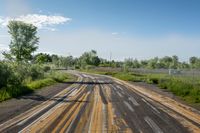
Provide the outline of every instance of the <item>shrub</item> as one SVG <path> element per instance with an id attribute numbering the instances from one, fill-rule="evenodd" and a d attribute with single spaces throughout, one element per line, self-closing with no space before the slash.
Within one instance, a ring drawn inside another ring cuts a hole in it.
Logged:
<path id="1" fill-rule="evenodd" d="M 68 78 L 68 74 L 60 72 L 52 72 L 50 77 L 54 80 L 58 82 L 62 82 L 66 79 Z"/>
<path id="2" fill-rule="evenodd" d="M 51 67 L 49 66 L 44 66 L 43 69 L 44 72 L 47 72 L 51 70 Z"/>
<path id="3" fill-rule="evenodd" d="M 151 80 L 153 84 L 158 84 L 159 79 L 157 78 L 153 78 L 149 79 Z"/>
<path id="4" fill-rule="evenodd" d="M 18 80 L 22 83 L 25 83 L 30 82 L 34 80 L 43 78 L 44 76 L 44 71 L 42 67 L 38 65 L 24 64 L 16 64 L 14 63 L 9 65 L 11 66 L 13 71 L 15 72 L 13 73 L 17 76 Z"/>
<path id="5" fill-rule="evenodd" d="M 28 68 L 29 71 L 27 75 L 27 77 L 31 77 L 33 81 L 34 80 L 35 80 L 43 77 L 44 75 L 44 68 L 41 67 L 37 65 L 31 65 L 29 69 Z"/>
<path id="6" fill-rule="evenodd" d="M 7 86 L 7 84 L 8 84 L 11 73 L 12 73 L 10 68 L 5 64 L 2 62 L 0 62 L 0 82 L 1 80 L 0 84 L 0 88 Z"/>
<path id="7" fill-rule="evenodd" d="M 6 87 L 12 85 L 16 85 L 20 84 L 20 82 L 17 77 L 14 73 L 12 69 L 9 65 L 4 62 L 0 62 L 0 88 Z"/>
<path id="8" fill-rule="evenodd" d="M 85 68 L 87 70 L 93 69 L 95 67 L 91 65 L 86 65 Z"/>

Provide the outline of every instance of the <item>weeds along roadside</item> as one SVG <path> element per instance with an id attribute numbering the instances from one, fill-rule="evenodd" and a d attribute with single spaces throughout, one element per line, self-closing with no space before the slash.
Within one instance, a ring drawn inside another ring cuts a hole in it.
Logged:
<path id="1" fill-rule="evenodd" d="M 53 70 L 48 66 L 44 65 L 35 64 L 21 63 L 7 62 L 1 61 L 0 64 L 0 102 L 11 98 L 20 96 L 29 93 L 33 92 L 34 90 L 60 82 L 67 81 L 74 79 L 74 77 L 64 72 L 61 72 Z"/>
<path id="2" fill-rule="evenodd" d="M 175 95 L 179 97 L 183 100 L 191 104 L 200 104 L 200 77 L 195 78 L 189 77 L 172 76 L 165 74 L 140 74 L 132 72 L 122 72 L 102 71 L 90 70 L 85 71 L 87 72 L 106 75 L 112 76 L 119 79 L 126 81 L 141 82 L 145 82 L 149 84 L 153 84 L 157 85 L 160 89 L 165 89 L 171 92 Z"/>

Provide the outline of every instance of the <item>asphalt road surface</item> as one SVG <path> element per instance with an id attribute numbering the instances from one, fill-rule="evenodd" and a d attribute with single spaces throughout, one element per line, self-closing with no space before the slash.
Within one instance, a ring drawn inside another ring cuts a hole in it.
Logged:
<path id="1" fill-rule="evenodd" d="M 193 121 L 167 107 L 157 102 L 150 98 L 135 92 L 133 89 L 110 78 L 102 76 L 76 73 L 79 77 L 78 81 L 74 82 L 71 86 L 65 89 L 50 99 L 47 100 L 25 112 L 1 124 L 0 125 L 0 132 L 8 132 L 12 133 L 19 132 L 45 132 L 49 133 L 51 132 L 84 133 L 113 133 L 117 132 L 134 133 L 177 133 L 200 132 L 200 123 Z M 188 126 L 181 120 L 185 120 L 189 122 Z M 190 129 L 194 126 L 194 130 Z"/>

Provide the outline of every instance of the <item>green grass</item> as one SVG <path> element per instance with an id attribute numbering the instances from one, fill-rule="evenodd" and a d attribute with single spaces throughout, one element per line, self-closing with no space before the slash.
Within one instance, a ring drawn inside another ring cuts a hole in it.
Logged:
<path id="1" fill-rule="evenodd" d="M 182 99 L 188 102 L 189 103 L 200 103 L 200 86 L 196 85 L 191 82 L 186 81 L 181 79 L 171 77 L 173 78 L 169 79 L 166 79 L 168 80 L 158 82 L 158 86 L 160 86 L 160 88 L 166 89 L 170 91 L 177 96 L 178 96 Z"/>
<path id="2" fill-rule="evenodd" d="M 39 89 L 43 87 L 52 85 L 56 83 L 70 81 L 75 80 L 75 77 L 64 72 L 54 72 L 46 75 L 44 79 L 34 80 L 36 81 L 31 81 L 27 83 L 22 86 L 23 85 L 15 86 L 8 86 L 10 87 L 0 89 L 0 102 L 15 97 L 20 97 L 18 96 L 24 95 L 28 93 L 34 92 L 34 90 Z"/>
<path id="3" fill-rule="evenodd" d="M 28 84 L 27 83 L 27 87 L 33 90 L 41 88 L 47 86 L 57 83 L 56 82 L 54 79 L 50 78 L 45 78 L 47 79 L 37 80 L 32 82 Z"/>
<path id="4" fill-rule="evenodd" d="M 2 88 L 0 91 L 0 102 L 3 101 L 4 101 L 11 98 L 21 96 L 21 95 L 33 92 L 34 91 L 26 86 L 14 86 L 16 87 L 12 87 Z"/>
<path id="5" fill-rule="evenodd" d="M 144 81 L 145 79 L 145 75 L 131 73 L 121 72 L 108 72 L 98 71 L 90 70 L 84 71 L 83 69 L 83 72 L 87 72 L 92 73 L 105 75 L 112 76 L 125 81 L 132 81 L 137 82 Z"/>
<path id="6" fill-rule="evenodd" d="M 157 85 L 160 89 L 166 89 L 171 92 L 175 95 L 179 97 L 188 103 L 193 104 L 200 104 L 200 78 L 185 77 L 175 76 L 170 76 L 166 74 L 139 74 L 128 72 L 100 72 L 92 70 L 90 70 L 86 72 L 88 72 L 106 75 L 109 75 L 122 80 L 127 81 L 140 82 L 144 82 Z"/>

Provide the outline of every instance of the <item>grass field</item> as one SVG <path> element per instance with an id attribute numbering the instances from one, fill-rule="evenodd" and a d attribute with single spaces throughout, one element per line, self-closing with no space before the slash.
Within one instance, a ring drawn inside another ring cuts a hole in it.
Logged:
<path id="1" fill-rule="evenodd" d="M 161 89 L 166 89 L 171 92 L 175 95 L 179 97 L 185 101 L 192 104 L 200 104 L 200 77 L 192 78 L 194 77 L 184 77 L 178 76 L 176 75 L 172 76 L 165 74 L 139 74 L 131 72 L 107 71 L 99 71 L 93 70 L 89 70 L 86 72 L 96 73 L 98 74 L 109 75 L 125 81 L 141 82 L 145 82 L 151 84 L 155 84 Z"/>

